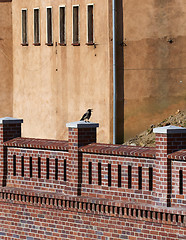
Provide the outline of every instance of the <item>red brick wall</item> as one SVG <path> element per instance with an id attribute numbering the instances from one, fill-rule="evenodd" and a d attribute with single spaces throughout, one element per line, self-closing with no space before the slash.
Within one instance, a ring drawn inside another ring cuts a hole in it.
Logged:
<path id="1" fill-rule="evenodd" d="M 178 206 L 184 208 L 186 204 L 186 200 L 185 196 L 186 190 L 186 179 L 185 175 L 186 171 L 186 165 L 184 161 L 174 160 L 172 160 L 172 197 L 171 195 L 172 202 L 172 206 L 174 207 Z M 183 180 L 183 184 L 182 189 L 183 192 L 180 194 L 180 174 L 180 169 L 182 172 Z"/>
<path id="2" fill-rule="evenodd" d="M 173 223 L 169 218 L 168 221 L 162 220 L 156 220 L 155 213 L 152 220 L 150 217 L 145 220 L 141 217 L 137 218 L 127 215 L 125 210 L 125 215 L 119 214 L 121 215 L 108 214 L 100 213 L 94 214 L 86 210 L 74 210 L 67 207 L 56 207 L 51 205 L 47 207 L 41 207 L 40 204 L 21 204 L 15 201 L 10 202 L 1 199 L 0 206 L 0 210 L 1 214 L 0 219 L 0 239 L 20 239 L 33 240 L 50 239 L 54 240 L 61 239 L 73 239 L 82 240 L 99 239 L 106 240 L 110 239 L 115 240 L 123 239 L 136 240 L 157 239 L 162 240 L 181 239 L 185 239 L 186 233 L 186 228 L 180 223 L 176 223 L 176 219 L 173 215 Z"/>
<path id="3" fill-rule="evenodd" d="M 83 153 L 83 173 L 82 196 L 88 196 L 100 198 L 105 198 L 115 200 L 126 201 L 130 201 L 134 198 L 136 202 L 146 203 L 150 204 L 153 197 L 154 191 L 149 191 L 149 167 L 154 167 L 154 159 L 144 158 L 137 158 L 116 156 L 102 155 L 97 154 Z M 138 167 L 142 167 L 142 189 L 139 189 L 138 178 Z M 131 166 L 132 171 L 132 175 L 131 188 L 128 188 L 128 166 Z M 98 185 L 98 162 L 101 163 L 101 185 Z M 92 184 L 89 184 L 89 162 L 93 163 L 92 164 Z M 111 166 L 111 186 L 108 186 L 108 164 L 112 165 Z M 118 165 L 122 166 L 121 167 L 121 187 L 118 187 Z"/>
<path id="4" fill-rule="evenodd" d="M 24 188 L 36 190 L 56 192 L 64 192 L 64 188 L 67 182 L 68 181 L 64 181 L 64 159 L 67 163 L 66 168 L 67 166 L 66 172 L 68 175 L 68 154 L 67 152 L 36 149 L 18 148 L 9 147 L 8 150 L 8 174 L 7 187 Z M 13 158 L 14 154 L 16 157 L 16 176 L 14 176 L 13 171 Z M 40 178 L 38 178 L 38 158 L 40 158 L 41 164 Z M 56 180 L 56 175 L 55 159 L 58 159 L 58 179 Z M 49 179 L 47 179 L 47 158 L 49 158 Z M 30 177 L 30 157 L 32 157 L 32 177 Z M 24 176 L 22 176 L 22 156 L 24 159 Z M 67 179 L 69 182 L 69 177 L 67 174 Z"/>
<path id="5" fill-rule="evenodd" d="M 163 240 L 172 239 L 186 239 L 186 219 L 185 202 L 186 180 L 183 176 L 183 194 L 179 193 L 180 180 L 179 171 L 182 170 L 184 174 L 186 169 L 184 160 L 186 155 L 184 151 L 168 155 L 168 153 L 175 152 L 175 145 L 178 144 L 178 150 L 183 148 L 183 144 L 179 148 L 178 140 L 169 145 L 165 134 L 157 134 L 156 143 L 156 157 L 153 149 L 130 148 L 119 151 L 120 146 L 114 146 L 114 152 L 111 145 L 106 146 L 96 144 L 96 129 L 82 129 L 70 128 L 68 147 L 65 142 L 57 143 L 53 148 L 49 140 L 41 140 L 34 139 L 34 145 L 29 144 L 29 139 L 24 140 L 23 138 L 3 143 L 3 138 L 8 140 L 17 135 L 17 129 L 15 125 L 15 132 L 12 128 L 4 130 L 0 127 L 1 167 L 1 178 L 6 177 L 6 186 L 0 188 L 0 239 L 24 239 L 28 240 L 47 239 L 122 239 L 159 239 Z M 149 191 L 149 168 L 153 168 L 153 189 Z M 128 166 L 132 168 L 131 181 L 131 189 L 128 185 Z M 101 185 L 98 181 L 98 163 L 101 163 Z M 118 186 L 119 173 L 117 166 L 121 166 L 121 186 Z M 139 190 L 139 167 L 142 171 L 141 188 Z M 89 177 L 90 172 L 89 165 L 90 161 L 92 168 L 91 173 L 92 177 L 90 184 Z M 40 178 L 38 174 L 38 158 L 40 158 Z M 174 151 L 168 152 L 168 146 L 174 146 Z M 64 170 L 64 161 L 66 161 L 66 180 Z M 30 168 L 30 156 L 32 160 L 32 168 Z M 111 173 L 109 177 L 109 167 L 111 167 Z M 32 176 L 30 176 L 30 169 L 32 169 Z M 7 172 L 3 169 L 7 166 Z M 104 151 L 99 150 L 103 147 Z M 56 171 L 58 175 L 56 180 Z"/>
<path id="6" fill-rule="evenodd" d="M 15 123 L 11 124 L 9 123 L 7 124 L 3 123 L 5 124 L 0 124 L 0 184 L 1 186 L 5 186 L 6 185 L 7 171 L 7 148 L 4 146 L 3 145 L 4 142 L 17 137 L 21 137 L 21 123 Z"/>

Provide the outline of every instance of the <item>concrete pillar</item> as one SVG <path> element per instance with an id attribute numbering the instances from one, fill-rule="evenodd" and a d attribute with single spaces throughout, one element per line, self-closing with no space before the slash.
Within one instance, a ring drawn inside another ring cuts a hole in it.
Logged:
<path id="1" fill-rule="evenodd" d="M 0 186 L 6 186 L 7 168 L 7 148 L 3 145 L 4 143 L 5 142 L 14 138 L 21 137 L 21 123 L 23 123 L 23 120 L 9 117 L 4 117 L 6 118 L 0 118 Z"/>
<path id="2" fill-rule="evenodd" d="M 95 143 L 96 141 L 96 128 L 100 126 L 99 125 L 98 123 L 90 123 L 82 121 L 77 121 L 79 122 L 67 123 L 66 125 L 68 128 L 69 135 L 68 136 L 68 147 L 69 151 L 68 166 L 68 178 L 70 179 L 67 179 L 69 185 L 68 192 L 69 190 L 72 195 L 81 195 L 82 174 L 82 153 L 78 151 L 80 147 L 87 145 L 91 143 Z"/>
<path id="3" fill-rule="evenodd" d="M 172 173 L 171 160 L 168 159 L 167 155 L 176 151 L 186 148 L 186 128 L 179 127 L 173 126 L 165 126 L 167 127 L 162 127 L 156 128 L 152 131 L 156 134 L 156 150 L 155 169 L 154 173 L 155 173 L 154 181 L 155 191 L 154 195 L 155 205 L 160 206 L 165 206 L 170 207 L 171 205 L 172 182 Z"/>

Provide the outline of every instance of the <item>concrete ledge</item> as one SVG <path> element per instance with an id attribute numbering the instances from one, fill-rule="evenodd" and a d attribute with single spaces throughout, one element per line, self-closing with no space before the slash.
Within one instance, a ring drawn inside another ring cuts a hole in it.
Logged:
<path id="1" fill-rule="evenodd" d="M 78 122 L 74 122 L 68 123 L 67 122 L 66 127 L 71 128 L 95 128 L 99 127 L 99 123 L 95 123 L 82 121 L 76 121 Z"/>
<path id="2" fill-rule="evenodd" d="M 169 134 L 182 133 L 186 133 L 186 128 L 180 127 L 169 125 L 169 126 L 154 128 L 153 131 L 154 133 Z"/>
<path id="3" fill-rule="evenodd" d="M 10 117 L 3 117 L 5 118 L 0 118 L 0 124 L 12 124 L 19 123 L 23 123 L 23 119 L 19 119 Z"/>

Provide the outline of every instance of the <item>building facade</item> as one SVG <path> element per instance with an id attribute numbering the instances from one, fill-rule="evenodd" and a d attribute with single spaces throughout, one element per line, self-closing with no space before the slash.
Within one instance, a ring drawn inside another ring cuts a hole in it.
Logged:
<path id="1" fill-rule="evenodd" d="M 60 0 L 35 0 L 29 1 L 23 0 L 1 1 L 2 21 L 5 25 L 5 33 L 9 38 L 4 47 L 10 54 L 8 61 L 4 54 L 0 55 L 2 64 L 0 69 L 2 77 L 1 81 L 5 83 L 1 96 L 3 102 L 1 116 L 7 115 L 24 118 L 23 136 L 27 136 L 58 139 L 68 138 L 64 123 L 78 120 L 89 107 L 94 109 L 91 121 L 100 121 L 99 142 L 112 142 L 113 120 L 113 87 L 112 14 L 112 0 L 74 0 L 70 1 Z M 127 139 L 170 115 L 179 109 L 186 110 L 185 55 L 185 32 L 186 8 L 184 0 L 175 1 L 159 0 L 138 1 L 134 0 L 116 0 L 116 58 L 117 100 L 116 120 L 117 130 L 117 142 L 123 142 L 123 138 Z M 9 12 L 4 11 L 8 6 Z"/>

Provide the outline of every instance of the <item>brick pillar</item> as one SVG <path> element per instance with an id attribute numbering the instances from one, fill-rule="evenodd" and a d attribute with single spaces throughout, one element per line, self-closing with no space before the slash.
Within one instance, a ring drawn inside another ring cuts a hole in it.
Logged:
<path id="1" fill-rule="evenodd" d="M 0 186 L 6 186 L 7 168 L 7 148 L 3 146 L 3 143 L 9 140 L 17 137 L 21 137 L 21 123 L 24 121 L 21 119 L 12 118 L 8 117 L 4 117 L 6 118 L 0 118 Z"/>
<path id="2" fill-rule="evenodd" d="M 98 123 L 87 123 L 83 121 L 77 121 L 79 122 L 67 123 L 66 126 L 67 126 L 69 131 L 68 140 L 69 157 L 68 160 L 68 178 L 70 179 L 67 179 L 68 183 L 68 192 L 73 195 L 81 195 L 82 174 L 82 154 L 83 153 L 79 152 L 79 147 L 81 147 L 91 143 L 95 143 L 96 141 L 96 128 L 100 126 L 99 125 Z"/>
<path id="3" fill-rule="evenodd" d="M 156 187 L 154 195 L 155 205 L 160 206 L 165 206 L 170 207 L 171 205 L 172 181 L 172 173 L 171 160 L 168 159 L 167 155 L 176 151 L 186 148 L 186 128 L 179 127 L 173 126 L 168 126 L 164 127 L 156 128 L 152 131 L 156 134 L 156 152 L 155 169 L 154 186 Z"/>

